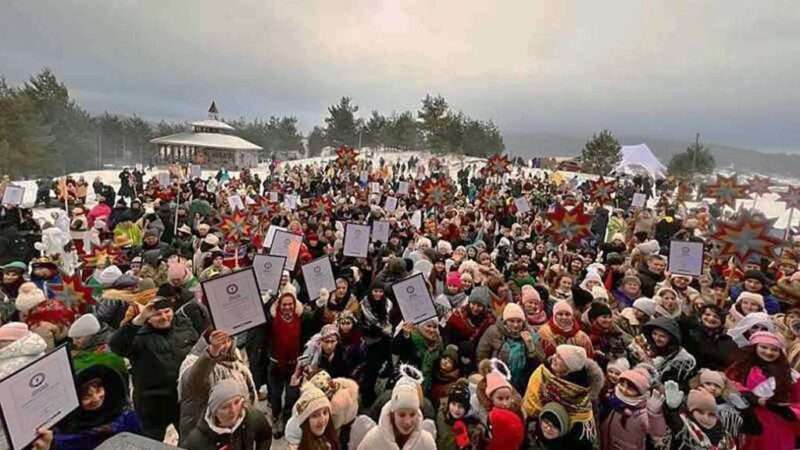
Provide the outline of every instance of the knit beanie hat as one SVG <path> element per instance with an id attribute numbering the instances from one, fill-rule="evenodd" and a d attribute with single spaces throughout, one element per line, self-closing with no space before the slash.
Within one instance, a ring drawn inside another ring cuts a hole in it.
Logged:
<path id="1" fill-rule="evenodd" d="M 643 369 L 634 369 L 632 370 L 627 370 L 620 374 L 620 380 L 624 379 L 630 382 L 636 387 L 639 394 L 643 394 L 647 393 L 650 387 L 650 375 Z"/>
<path id="2" fill-rule="evenodd" d="M 26 313 L 34 308 L 38 305 L 45 302 L 46 298 L 42 290 L 37 287 L 33 282 L 25 282 L 19 287 L 18 294 L 15 303 L 16 309 L 21 312 Z"/>
<path id="3" fill-rule="evenodd" d="M 700 371 L 699 379 L 702 384 L 709 383 L 713 384 L 723 389 L 726 387 L 726 383 L 724 375 L 720 372 L 708 369 L 704 369 Z"/>
<path id="4" fill-rule="evenodd" d="M 759 294 L 746 291 L 742 291 L 736 300 L 736 303 L 740 303 L 742 300 L 747 299 L 752 301 L 760 305 L 763 311 L 765 305 L 763 296 Z"/>
<path id="5" fill-rule="evenodd" d="M 782 337 L 774 333 L 766 331 L 759 331 L 752 334 L 749 339 L 749 343 L 752 345 L 763 344 L 772 345 L 781 349 L 781 350 L 785 350 L 785 343 Z"/>
<path id="6" fill-rule="evenodd" d="M 332 390 L 332 379 L 328 372 L 324 370 L 320 370 L 307 381 L 315 386 L 329 396 L 333 393 Z"/>
<path id="7" fill-rule="evenodd" d="M 489 307 L 490 303 L 490 292 L 488 288 L 484 286 L 477 286 L 471 291 L 469 298 L 469 303 L 473 303 L 480 304 L 487 308 Z"/>
<path id="8" fill-rule="evenodd" d="M 459 289 L 462 287 L 462 282 L 460 273 L 456 271 L 452 271 L 447 274 L 446 282 L 447 286 Z"/>
<path id="9" fill-rule="evenodd" d="M 469 382 L 465 379 L 460 379 L 449 386 L 447 397 L 449 403 L 456 403 L 464 407 L 465 411 L 468 412 L 470 408 L 470 401 L 471 395 L 469 387 Z"/>
<path id="10" fill-rule="evenodd" d="M 599 302 L 593 302 L 590 307 L 588 311 L 588 317 L 590 322 L 594 321 L 597 318 L 603 316 L 611 316 L 612 314 L 610 307 L 607 304 Z"/>
<path id="11" fill-rule="evenodd" d="M 608 363 L 607 368 L 608 369 L 612 368 L 617 370 L 623 372 L 630 369 L 630 363 L 626 358 L 622 357 Z"/>
<path id="12" fill-rule="evenodd" d="M 102 270 L 98 276 L 97 275 L 97 279 L 103 286 L 108 286 L 112 285 L 115 281 L 123 275 L 122 271 L 115 265 L 111 265 Z"/>
<path id="13" fill-rule="evenodd" d="M 240 396 L 245 397 L 240 384 L 232 378 L 228 378 L 217 382 L 212 388 L 209 396 L 208 405 L 208 411 L 213 414 L 225 403 L 235 397 Z"/>
<path id="14" fill-rule="evenodd" d="M 541 298 L 537 290 L 533 286 L 529 285 L 524 285 L 521 289 L 521 300 L 524 304 L 524 302 L 537 301 L 541 301 Z"/>
<path id="15" fill-rule="evenodd" d="M 26 336 L 29 331 L 28 327 L 25 323 L 21 322 L 9 322 L 0 327 L 0 341 L 16 341 Z"/>
<path id="16" fill-rule="evenodd" d="M 573 345 L 563 344 L 556 347 L 556 354 L 562 359 L 571 374 L 584 368 L 587 362 L 587 355 L 586 350 L 582 347 Z"/>
<path id="17" fill-rule="evenodd" d="M 552 315 L 555 316 L 561 312 L 570 312 L 571 314 L 575 314 L 572 307 L 567 301 L 561 300 L 556 302 L 552 310 Z"/>
<path id="18" fill-rule="evenodd" d="M 716 401 L 713 395 L 704 390 L 698 389 L 692 389 L 689 393 L 686 403 L 688 411 L 691 412 L 697 410 L 705 412 L 709 412 L 716 411 L 717 406 Z"/>
<path id="19" fill-rule="evenodd" d="M 491 395 L 497 390 L 505 387 L 513 390 L 507 378 L 501 373 L 499 371 L 493 370 L 486 375 L 486 385 L 485 392 L 486 396 L 491 398 Z"/>
<path id="20" fill-rule="evenodd" d="M 523 442 L 525 433 L 523 421 L 521 417 L 511 410 L 500 408 L 493 408 L 488 416 L 488 421 L 492 431 L 492 434 L 495 438 L 502 437 L 502 441 L 507 444 L 499 448 L 519 448 Z"/>
<path id="21" fill-rule="evenodd" d="M 544 405 L 544 406 L 539 414 L 539 420 L 545 419 L 559 427 L 559 432 L 558 436 L 562 437 L 568 433 L 571 428 L 569 415 L 564 406 L 557 402 L 550 402 Z"/>
<path id="22" fill-rule="evenodd" d="M 293 415 L 296 419 L 297 424 L 302 425 L 313 414 L 321 409 L 331 407 L 330 401 L 324 392 L 314 385 L 310 383 L 305 383 L 301 389 L 301 394 L 294 406 L 293 411 Z"/>
<path id="23" fill-rule="evenodd" d="M 84 314 L 75 321 L 70 327 L 68 331 L 68 338 L 77 338 L 95 335 L 101 330 L 101 326 L 97 318 L 92 314 Z"/>
<path id="24" fill-rule="evenodd" d="M 649 298 L 645 297 L 641 297 L 634 301 L 632 307 L 642 312 L 651 317 L 655 312 L 657 305 L 655 301 Z"/>
<path id="25" fill-rule="evenodd" d="M 594 286 L 592 289 L 591 293 L 594 300 L 601 300 L 605 302 L 609 301 L 609 297 L 608 293 L 604 287 L 600 286 Z"/>
<path id="26" fill-rule="evenodd" d="M 397 382 L 392 390 L 390 411 L 394 412 L 400 409 L 406 409 L 419 410 L 421 403 L 419 391 L 420 391 L 420 386 L 418 382 L 411 378 L 403 376 Z"/>
<path id="27" fill-rule="evenodd" d="M 338 328 L 336 324 L 327 324 L 322 327 L 320 334 L 320 339 L 324 339 L 328 337 L 333 336 L 339 337 L 339 332 Z"/>
<path id="28" fill-rule="evenodd" d="M 523 310 L 518 304 L 514 303 L 508 303 L 504 308 L 502 315 L 503 321 L 507 321 L 511 319 L 519 319 L 523 321 L 525 320 L 525 316 Z"/>

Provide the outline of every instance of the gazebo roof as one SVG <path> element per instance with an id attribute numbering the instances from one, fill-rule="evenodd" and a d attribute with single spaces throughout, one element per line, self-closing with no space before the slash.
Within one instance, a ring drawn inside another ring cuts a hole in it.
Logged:
<path id="1" fill-rule="evenodd" d="M 226 149 L 235 150 L 261 150 L 263 148 L 237 136 L 215 133 L 184 132 L 153 139 L 150 142 L 154 144 L 179 145 Z"/>
<path id="2" fill-rule="evenodd" d="M 217 129 L 225 130 L 234 132 L 235 128 L 228 124 L 217 120 L 211 119 L 202 120 L 193 122 L 190 124 L 194 127 L 199 127 Z"/>

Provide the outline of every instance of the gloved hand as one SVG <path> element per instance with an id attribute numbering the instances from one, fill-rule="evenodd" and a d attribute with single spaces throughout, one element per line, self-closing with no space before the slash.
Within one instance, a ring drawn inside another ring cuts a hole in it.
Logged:
<path id="1" fill-rule="evenodd" d="M 327 303 L 329 299 L 330 295 L 329 291 L 325 288 L 321 288 L 319 292 L 319 297 L 316 301 L 316 305 L 320 308 L 324 307 Z"/>
<path id="2" fill-rule="evenodd" d="M 649 412 L 654 413 L 660 413 L 665 400 L 665 396 L 661 392 L 657 390 L 653 390 L 650 395 L 647 401 L 647 408 Z"/>
<path id="3" fill-rule="evenodd" d="M 664 383 L 665 389 L 666 404 L 670 409 L 674 409 L 680 406 L 682 402 L 684 397 L 684 393 L 680 389 L 677 383 L 671 380 Z"/>

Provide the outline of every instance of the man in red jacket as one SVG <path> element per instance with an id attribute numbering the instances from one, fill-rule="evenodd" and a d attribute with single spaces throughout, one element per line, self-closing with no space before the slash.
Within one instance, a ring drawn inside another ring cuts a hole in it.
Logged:
<path id="1" fill-rule="evenodd" d="M 298 360 L 302 350 L 302 328 L 303 306 L 292 292 L 284 292 L 270 308 L 270 355 L 267 379 L 269 398 L 273 419 L 273 435 L 277 440 L 283 436 L 284 426 L 290 415 L 292 407 L 299 394 L 299 386 L 293 386 L 291 380 L 298 368 Z M 285 404 L 282 403 L 286 392 Z"/>

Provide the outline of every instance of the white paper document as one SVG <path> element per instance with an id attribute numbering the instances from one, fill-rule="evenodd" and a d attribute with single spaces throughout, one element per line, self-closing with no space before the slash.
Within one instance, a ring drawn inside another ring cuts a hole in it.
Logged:
<path id="1" fill-rule="evenodd" d="M 390 223 L 387 221 L 375 221 L 372 225 L 372 241 L 375 242 L 388 243 L 390 235 Z"/>
<path id="2" fill-rule="evenodd" d="M 646 195 L 642 193 L 634 193 L 631 206 L 634 207 L 641 208 L 645 206 L 646 204 Z"/>
<path id="3" fill-rule="evenodd" d="M 205 299 L 209 309 L 212 323 L 215 329 L 224 331 L 230 335 L 236 335 L 260 325 L 266 322 L 266 318 L 255 273 L 253 268 L 248 268 L 206 281 L 201 283 Z"/>
<path id="4" fill-rule="evenodd" d="M 253 268 L 255 271 L 260 291 L 263 292 L 271 291 L 272 294 L 277 294 L 279 289 L 282 274 L 287 257 L 270 255 L 255 255 L 253 263 Z"/>
<path id="5" fill-rule="evenodd" d="M 270 249 L 270 255 L 283 256 L 287 258 L 286 267 L 290 272 L 294 270 L 301 246 L 303 240 L 303 236 L 294 234 L 287 231 L 277 230 L 275 233 Z"/>
<path id="6" fill-rule="evenodd" d="M 677 241 L 670 241 L 669 264 L 669 273 L 692 276 L 698 276 L 702 274 L 704 253 L 704 244 L 701 242 Z"/>
<path id="7" fill-rule="evenodd" d="M 393 212 L 397 209 L 398 199 L 395 197 L 391 197 L 391 196 L 386 198 L 385 202 L 384 207 L 387 212 Z"/>
<path id="8" fill-rule="evenodd" d="M 9 206 L 19 206 L 23 201 L 25 188 L 21 186 L 13 185 L 7 185 L 4 191 L 2 200 L 2 204 Z"/>
<path id="9" fill-rule="evenodd" d="M 241 198 L 237 193 L 236 195 L 232 195 L 228 197 L 228 203 L 231 210 L 235 212 L 237 209 L 240 210 L 244 211 L 245 208 L 243 202 Z"/>
<path id="10" fill-rule="evenodd" d="M 435 309 L 433 300 L 427 288 L 422 274 L 419 273 L 410 277 L 393 284 L 392 289 L 401 311 L 404 321 L 419 324 L 427 321 L 430 319 L 438 317 Z"/>
<path id="11" fill-rule="evenodd" d="M 324 256 L 302 266 L 301 268 L 304 280 L 309 297 L 313 301 L 319 298 L 319 293 L 322 288 L 326 289 L 332 294 L 336 287 L 335 281 L 329 257 Z"/>
<path id="12" fill-rule="evenodd" d="M 371 227 L 367 225 L 362 225 L 350 223 L 345 224 L 345 232 L 343 250 L 344 256 L 366 258 L 368 254 L 371 231 Z"/>
<path id="13" fill-rule="evenodd" d="M 280 230 L 283 231 L 287 231 L 287 228 L 281 227 L 274 225 L 270 225 L 268 229 L 262 246 L 266 248 L 270 247 L 273 241 L 276 231 Z"/>
<path id="14" fill-rule="evenodd" d="M 521 215 L 531 211 L 531 209 L 528 200 L 524 197 L 514 198 L 514 203 L 517 210 L 517 213 Z"/>

